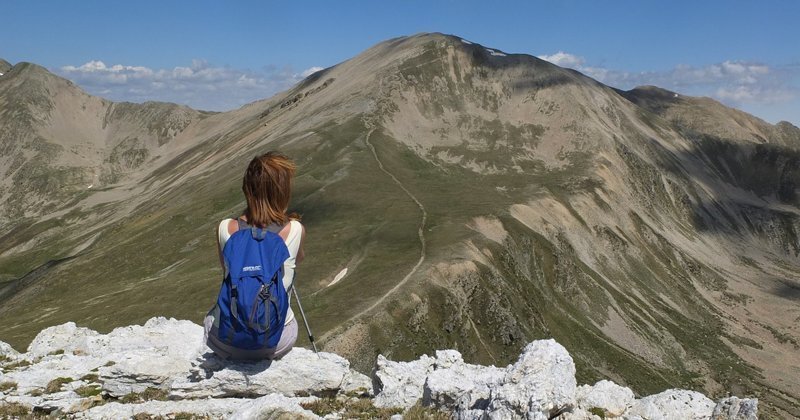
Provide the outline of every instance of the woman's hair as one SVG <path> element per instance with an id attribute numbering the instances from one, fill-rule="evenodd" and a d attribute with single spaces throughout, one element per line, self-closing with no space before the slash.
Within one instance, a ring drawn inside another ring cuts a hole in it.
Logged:
<path id="1" fill-rule="evenodd" d="M 253 158 L 249 164 L 244 176 L 242 189 L 246 199 L 247 206 L 244 212 L 248 223 L 253 226 L 265 227 L 273 223 L 284 225 L 289 221 L 290 216 L 286 214 L 291 194 L 291 182 L 297 166 L 286 156 L 278 152 L 271 151 L 265 154 Z M 293 214 L 291 218 L 298 218 Z"/>

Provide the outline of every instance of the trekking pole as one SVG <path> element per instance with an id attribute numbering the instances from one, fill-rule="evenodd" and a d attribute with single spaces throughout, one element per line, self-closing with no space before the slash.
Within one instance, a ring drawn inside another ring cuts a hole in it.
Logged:
<path id="1" fill-rule="evenodd" d="M 313 348 L 314 352 L 318 354 L 318 350 L 317 350 L 313 335 L 301 304 L 300 298 L 296 287 L 292 284 L 292 289 L 294 293 L 298 307 L 300 311 L 302 317 L 307 331 L 310 342 Z"/>

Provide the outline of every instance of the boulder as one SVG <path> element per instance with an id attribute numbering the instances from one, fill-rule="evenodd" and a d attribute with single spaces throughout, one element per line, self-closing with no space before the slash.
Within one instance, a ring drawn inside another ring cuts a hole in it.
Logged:
<path id="1" fill-rule="evenodd" d="M 6 360 L 10 360 L 12 361 L 17 359 L 20 355 L 12 346 L 7 343 L 0 341 L 0 361 Z"/>
<path id="2" fill-rule="evenodd" d="M 363 396 L 370 397 L 374 396 L 373 385 L 372 379 L 370 377 L 355 371 L 351 370 L 346 373 L 340 387 L 339 393 L 348 396 Z"/>
<path id="3" fill-rule="evenodd" d="M 670 389 L 658 394 L 651 395 L 635 401 L 630 410 L 626 413 L 626 417 L 647 419 L 652 420 L 666 420 L 679 418 L 689 420 L 709 419 L 714 411 L 715 403 L 704 395 L 698 392 L 685 390 Z"/>
<path id="4" fill-rule="evenodd" d="M 423 397 L 423 387 L 429 373 L 433 371 L 434 359 L 424 354 L 419 360 L 407 362 L 396 362 L 387 360 L 383 355 L 378 355 L 375 374 L 378 382 L 378 392 L 375 398 L 374 405 L 380 408 L 397 407 L 407 409 L 416 404 Z"/>
<path id="5" fill-rule="evenodd" d="M 501 384 L 506 374 L 506 369 L 491 366 L 487 367 L 464 363 L 461 354 L 454 350 L 436 351 L 436 360 L 434 364 L 434 369 L 428 376 L 425 382 L 423 392 L 423 405 L 459 412 L 476 409 L 482 410 L 487 408 L 490 394 L 491 387 Z"/>
<path id="6" fill-rule="evenodd" d="M 758 416 L 758 399 L 741 399 L 734 396 L 721 400 L 714 408 L 712 415 L 712 420 L 757 420 Z"/>
<path id="7" fill-rule="evenodd" d="M 190 361 L 173 355 L 165 354 L 155 354 L 151 351 L 136 350 L 120 356 L 115 364 L 99 368 L 101 382 L 103 390 L 113 397 L 119 397 L 132 393 L 140 393 L 149 388 L 168 389 L 171 383 L 176 380 L 181 380 L 187 376 L 192 366 Z"/>
<path id="8" fill-rule="evenodd" d="M 27 353 L 31 358 L 40 357 L 56 353 L 72 353 L 76 351 L 85 353 L 88 346 L 87 341 L 100 335 L 97 331 L 82 327 L 78 327 L 73 321 L 68 323 L 46 328 L 40 332 L 28 346 Z"/>
<path id="9" fill-rule="evenodd" d="M 498 419 L 525 418 L 530 419 L 547 419 L 559 413 L 571 410 L 575 405 L 576 378 L 574 362 L 564 347 L 551 339 L 535 341 L 527 345 L 516 363 L 507 368 L 502 384 L 492 388 L 486 413 L 489 418 Z"/>
<path id="10" fill-rule="evenodd" d="M 347 375 L 353 378 L 347 360 L 335 354 L 329 353 L 318 353 L 302 348 L 295 348 L 284 357 L 276 361 L 240 362 L 223 360 L 211 353 L 204 355 L 199 364 L 188 375 L 172 382 L 170 386 L 170 398 L 177 399 L 212 397 L 218 398 L 227 397 L 248 397 L 261 396 L 275 393 L 287 396 L 337 394 Z"/>
<path id="11" fill-rule="evenodd" d="M 289 418 L 294 419 L 319 419 L 320 417 L 311 412 L 301 407 L 296 399 L 292 399 L 278 394 L 272 394 L 252 400 L 246 403 L 233 414 L 229 419 L 234 420 L 267 419 Z"/>
<path id="12" fill-rule="evenodd" d="M 592 386 L 584 385 L 577 387 L 576 392 L 576 401 L 577 407 L 587 411 L 594 409 L 601 409 L 607 417 L 617 417 L 621 416 L 633 405 L 635 398 L 633 391 L 626 387 L 623 387 L 607 380 L 601 380 Z"/>
<path id="13" fill-rule="evenodd" d="M 125 404 L 114 402 L 92 408 L 86 411 L 75 414 L 75 418 L 80 419 L 112 420 L 139 417 L 161 417 L 168 418 L 177 414 L 189 414 L 193 417 L 218 419 L 235 417 L 241 411 L 253 408 L 254 403 L 260 400 L 232 398 L 224 398 L 220 399 L 204 399 L 181 401 L 150 401 L 133 404 Z M 289 410 L 303 410 L 296 402 L 278 401 L 274 397 L 261 402 L 265 414 L 268 406 L 276 406 L 276 410 L 282 409 L 281 403 Z M 246 418 L 273 418 L 268 416 L 260 417 L 251 416 Z"/>

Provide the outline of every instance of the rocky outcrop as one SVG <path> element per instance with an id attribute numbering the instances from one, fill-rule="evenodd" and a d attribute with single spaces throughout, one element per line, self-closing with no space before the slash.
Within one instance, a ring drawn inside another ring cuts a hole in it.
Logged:
<path id="1" fill-rule="evenodd" d="M 698 392 L 673 389 L 637 400 L 631 390 L 605 380 L 592 385 L 576 385 L 574 361 L 564 347 L 553 340 L 535 341 L 526 346 L 516 363 L 504 367 L 467 364 L 456 350 L 437 351 L 435 357 L 423 356 L 416 361 L 396 362 L 379 355 L 373 379 L 351 369 L 347 360 L 333 353 L 316 353 L 298 347 L 278 361 L 236 362 L 219 359 L 203 344 L 203 327 L 189 322 L 155 317 L 142 326 L 122 327 L 104 335 L 69 323 L 43 330 L 22 355 L 0 341 L 0 405 L 85 419 L 108 419 L 129 418 L 142 414 L 167 417 L 239 418 L 318 418 L 320 413 L 330 418 L 348 417 L 344 410 L 349 401 L 361 401 L 378 411 L 363 414 L 367 417 L 402 411 L 417 405 L 447 412 L 457 419 L 546 419 L 558 417 L 568 419 L 622 418 L 629 419 L 756 419 L 758 400 L 730 397 L 717 404 Z M 319 410 L 319 402 L 338 401 L 331 409 Z"/>

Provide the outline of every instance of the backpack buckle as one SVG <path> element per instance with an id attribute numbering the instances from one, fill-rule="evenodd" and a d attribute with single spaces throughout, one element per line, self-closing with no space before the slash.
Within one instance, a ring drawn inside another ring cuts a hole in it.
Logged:
<path id="1" fill-rule="evenodd" d="M 262 285 L 259 291 L 258 296 L 260 299 L 265 301 L 269 299 L 270 297 L 270 292 L 266 285 Z"/>

